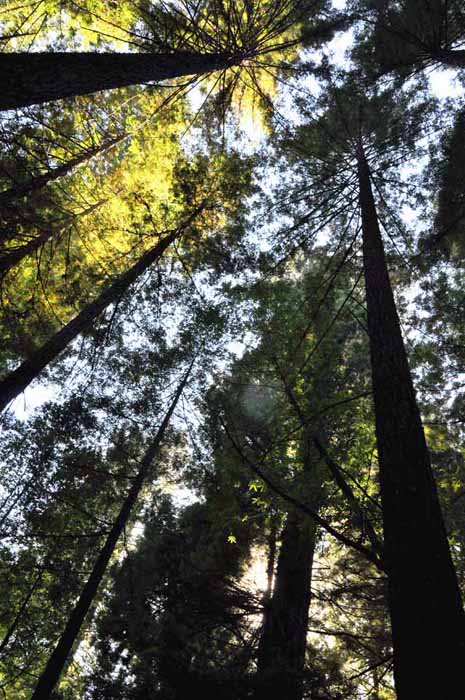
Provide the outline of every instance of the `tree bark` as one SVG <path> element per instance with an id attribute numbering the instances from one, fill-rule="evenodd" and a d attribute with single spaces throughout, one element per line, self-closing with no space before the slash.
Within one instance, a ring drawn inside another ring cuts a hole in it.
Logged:
<path id="1" fill-rule="evenodd" d="M 394 652 L 394 674 L 398 700 L 417 698 L 424 700 L 456 700 L 458 687 L 463 683 L 463 664 L 465 657 L 465 621 L 459 589 L 446 534 L 432 470 L 389 277 L 371 184 L 369 167 L 360 141 L 358 153 L 358 176 L 363 235 L 363 253 L 377 438 L 389 600 Z"/>
<path id="2" fill-rule="evenodd" d="M 167 54 L 133 53 L 65 53 L 61 52 L 45 53 L 0 53 L 0 72 L 2 76 L 2 88 L 0 92 L 0 111 L 17 108 L 128 86 L 161 81 L 182 76 L 199 75 L 226 68 L 241 62 L 242 56 L 233 57 L 222 54 L 198 54 L 179 51 Z"/>
<path id="3" fill-rule="evenodd" d="M 267 700 L 271 697 L 278 697 L 284 700 L 302 700 L 309 611 L 311 596 L 311 578 L 318 526 L 317 522 L 296 509 L 289 509 L 282 534 L 273 592 L 265 610 L 257 660 L 257 685 L 253 700 Z M 305 479 L 304 489 L 312 509 L 319 512 L 324 498 L 324 484 L 325 470 L 306 430 L 302 448 Z"/>
<path id="4" fill-rule="evenodd" d="M 303 680 L 309 609 L 311 594 L 311 576 L 317 529 L 316 523 L 297 511 L 289 511 L 283 532 L 278 560 L 274 591 L 264 616 L 264 622 L 259 646 L 257 664 L 257 688 L 253 700 L 267 700 L 271 697 L 278 697 L 284 700 L 302 700 Z"/>
<path id="5" fill-rule="evenodd" d="M 265 594 L 267 600 L 271 600 L 273 589 L 276 554 L 276 535 L 277 535 L 275 522 L 273 520 L 270 527 L 270 531 L 268 539 L 268 548 L 267 571 L 267 588 Z"/>
<path id="6" fill-rule="evenodd" d="M 157 452 L 173 413 L 184 389 L 193 366 L 193 361 L 180 384 L 169 409 L 161 425 L 141 462 L 139 470 L 104 545 L 95 562 L 92 571 L 70 616 L 64 631 L 47 664 L 39 680 L 31 700 L 48 700 L 52 693 L 62 673 L 68 658 L 78 637 L 86 616 L 98 592 L 99 587 L 117 543 L 128 521 Z"/>
<path id="7" fill-rule="evenodd" d="M 87 306 L 29 358 L 13 371 L 0 381 L 0 412 L 34 380 L 49 363 L 56 359 L 61 352 L 82 332 L 91 326 L 97 317 L 111 304 L 118 300 L 127 290 L 154 262 L 158 260 L 169 246 L 180 234 L 180 229 L 173 231 L 147 252 L 126 272 L 118 277 L 108 288 L 103 290 L 96 299 Z"/>
<path id="8" fill-rule="evenodd" d="M 2 277 L 11 269 L 18 265 L 21 261 L 21 260 L 37 251 L 56 235 L 56 231 L 51 227 L 39 235 L 33 238 L 25 244 L 17 247 L 4 254 L 0 254 L 0 277 Z"/>
<path id="9" fill-rule="evenodd" d="M 24 182 L 16 183 L 12 186 L 0 192 L 0 210 L 16 200 L 41 189 L 51 183 L 70 173 L 77 167 L 100 153 L 104 152 L 128 137 L 126 133 L 92 148 L 84 149 L 82 153 L 66 162 L 40 175 L 30 178 Z"/>
<path id="10" fill-rule="evenodd" d="M 456 49 L 454 50 L 450 49 L 436 52 L 430 57 L 435 61 L 451 67 L 465 67 L 465 49 Z"/>

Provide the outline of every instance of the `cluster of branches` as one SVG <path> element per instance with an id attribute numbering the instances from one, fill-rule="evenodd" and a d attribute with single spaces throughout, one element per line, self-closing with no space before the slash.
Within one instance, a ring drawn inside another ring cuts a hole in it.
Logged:
<path id="1" fill-rule="evenodd" d="M 449 283 L 443 269 L 460 270 L 463 202 L 460 130 L 464 105 L 454 113 L 454 127 L 437 139 L 447 162 L 432 160 L 421 186 L 402 174 L 402 166 L 424 155 L 423 142 L 450 122 L 424 90 L 425 70 L 437 64 L 463 68 L 463 16 L 461 2 L 353 2 L 344 14 L 329 11 L 324 1 L 131 3 L 128 25 L 117 26 L 98 3 L 71 4 L 69 16 L 124 32 L 128 53 L 61 51 L 14 52 L 21 25 L 8 32 L 8 51 L 0 55 L 5 78 L 0 102 L 8 144 L 2 166 L 0 267 L 6 328 L 18 329 L 30 342 L 8 341 L 2 359 L 6 371 L 0 382 L 0 411 L 46 371 L 58 381 L 80 355 L 75 341 L 84 333 L 106 341 L 92 357 L 83 352 L 101 392 L 91 411 L 76 400 L 47 408 L 23 428 L 5 413 L 5 437 L 4 486 L 2 569 L 11 570 L 2 620 L 6 678 L 1 686 L 45 700 L 58 690 L 73 698 L 73 656 L 98 600 L 105 601 L 92 629 L 93 656 L 78 681 L 87 697 L 184 697 L 189 692 L 264 700 L 274 692 L 290 699 L 355 697 L 361 690 L 378 695 L 455 699 L 465 647 L 465 621 L 461 597 L 464 529 L 455 505 L 461 497 L 463 459 L 449 429 L 431 451 L 427 444 L 404 337 L 395 292 L 421 271 L 439 290 L 434 302 L 447 316 L 438 339 L 457 365 L 463 360 L 463 345 L 451 299 L 461 296 L 460 282 Z M 251 83 L 263 98 L 258 69 L 272 76 L 294 92 L 300 123 L 292 125 L 275 107 L 264 173 L 279 172 L 283 180 L 261 198 L 275 227 L 270 252 L 260 255 L 246 236 L 255 185 L 251 171 L 258 161 L 219 145 L 214 135 L 216 111 L 204 107 L 199 151 L 180 147 L 188 106 L 178 100 L 195 82 L 163 82 L 218 73 L 230 91 L 251 71 Z M 181 426 L 188 443 L 179 472 L 205 501 L 179 511 L 163 502 L 142 508 L 165 461 L 179 468 L 169 426 L 190 386 L 197 404 L 185 403 Z M 351 70 L 336 70 L 325 57 L 320 64 L 298 63 L 297 45 L 318 47 L 349 25 L 355 30 Z M 38 276 L 46 306 L 64 278 L 66 290 L 58 307 L 63 319 L 33 318 L 31 258 L 50 251 L 46 278 Z M 402 221 L 402 208 L 417 199 L 434 229 L 419 255 L 412 254 L 416 242 Z M 153 136 L 163 120 L 174 123 L 163 178 L 150 173 Z M 250 590 L 243 577 L 253 560 L 254 546 L 266 562 L 266 591 Z M 54 602 L 56 586 L 64 586 L 66 599 L 54 621 L 41 618 L 41 598 Z M 66 491 L 71 490 L 76 531 L 51 537 L 50 528 L 66 524 Z M 66 208 L 83 182 L 100 193 L 78 211 Z M 139 515 L 146 527 L 133 555 L 120 549 Z M 21 282 L 20 313 L 11 324 L 11 279 Z M 251 340 L 241 358 L 228 358 L 228 341 Z M 422 358 L 445 377 L 448 358 Z M 316 98 L 303 87 L 309 71 L 320 83 Z M 102 252 L 95 268 L 88 264 L 91 237 Z M 118 37 L 99 28 L 106 50 Z M 67 235 L 78 218 L 81 241 Z M 19 474 L 10 450 L 25 457 Z M 70 535 L 72 545 L 64 554 L 59 542 Z M 332 650 L 321 642 L 324 636 L 337 640 Z M 112 417 L 109 431 L 100 416 L 107 411 Z M 145 566 L 151 559 L 158 569 L 153 577 Z M 117 130 L 111 123 L 115 107 L 120 113 Z M 90 444 L 76 445 L 83 429 Z M 103 335 L 96 325 L 111 316 Z M 57 104 L 70 97 L 63 116 Z M 32 611 L 38 630 L 25 621 Z M 89 533 L 89 521 L 105 526 Z"/>

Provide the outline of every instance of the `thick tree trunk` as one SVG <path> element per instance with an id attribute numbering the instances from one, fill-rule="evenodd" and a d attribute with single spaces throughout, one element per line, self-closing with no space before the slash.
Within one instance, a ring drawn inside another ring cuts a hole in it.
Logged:
<path id="1" fill-rule="evenodd" d="M 453 67 L 465 67 L 465 50 L 455 49 L 457 50 L 443 50 L 435 53 L 430 57 L 435 61 L 439 62 L 445 65 Z"/>
<path id="2" fill-rule="evenodd" d="M 56 359 L 61 352 L 82 332 L 90 327 L 97 317 L 111 304 L 117 301 L 127 290 L 153 263 L 159 259 L 167 248 L 180 234 L 180 229 L 172 232 L 164 238 L 155 246 L 145 253 L 127 272 L 121 275 L 91 303 L 86 306 L 83 310 L 15 370 L 0 381 L 0 412 L 34 380 L 49 363 Z"/>
<path id="3" fill-rule="evenodd" d="M 363 252 L 377 437 L 385 544 L 385 558 L 389 582 L 389 600 L 394 650 L 394 673 L 398 700 L 457 700 L 457 690 L 463 683 L 463 664 L 465 660 L 465 620 L 456 575 L 452 561 L 421 421 L 390 282 L 371 185 L 369 167 L 360 142 L 358 157 L 358 171 L 363 233 Z"/>
<path id="4" fill-rule="evenodd" d="M 257 663 L 257 688 L 253 700 L 268 700 L 271 696 L 285 700 L 302 700 L 302 688 L 311 588 L 311 577 L 316 535 L 316 523 L 297 511 L 290 511 L 283 532 L 277 567 L 274 590 L 268 608 L 265 612 Z"/>
<path id="5" fill-rule="evenodd" d="M 32 53 L 24 54 L 6 53 L 0 54 L 0 72 L 2 76 L 2 88 L 0 92 L 0 110 L 5 110 L 118 88 L 127 86 L 161 81 L 178 77 L 207 73 L 239 63 L 242 57 L 229 57 L 223 54 L 196 54 L 179 51 L 168 54 L 130 53 Z"/>
<path id="6" fill-rule="evenodd" d="M 92 571 L 70 616 L 64 631 L 47 664 L 39 680 L 31 700 L 48 700 L 52 693 L 61 675 L 78 637 L 86 616 L 97 595 L 99 587 L 117 543 L 128 521 L 164 435 L 172 415 L 184 389 L 193 366 L 192 363 L 180 384 L 168 411 L 155 437 L 141 461 L 140 467 L 119 513 L 108 535 L 107 539 L 94 564 Z"/>
<path id="7" fill-rule="evenodd" d="M 24 182 L 16 183 L 7 189 L 0 192 L 0 211 L 7 208 L 10 203 L 18 199 L 41 189 L 51 183 L 72 172 L 75 168 L 127 138 L 127 134 L 123 134 L 95 147 L 84 150 L 81 154 L 58 166 L 40 175 L 30 178 Z"/>
<path id="8" fill-rule="evenodd" d="M 282 533 L 273 592 L 265 611 L 257 661 L 257 685 L 253 700 L 267 700 L 271 697 L 278 697 L 284 700 L 302 700 L 309 610 L 311 597 L 311 578 L 318 523 L 295 508 L 288 512 L 286 523 Z M 325 471 L 312 444 L 307 431 L 304 432 L 303 459 L 306 499 L 317 513 L 323 503 Z"/>

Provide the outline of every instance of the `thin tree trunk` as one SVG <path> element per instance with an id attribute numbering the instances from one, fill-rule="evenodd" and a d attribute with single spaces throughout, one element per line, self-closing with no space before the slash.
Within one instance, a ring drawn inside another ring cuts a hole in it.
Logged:
<path id="1" fill-rule="evenodd" d="M 58 233 L 51 227 L 39 235 L 33 238 L 27 243 L 12 249 L 10 247 L 9 252 L 0 255 L 0 277 L 2 277 L 11 269 L 15 267 L 25 258 L 37 251 Z M 65 229 L 60 229 L 61 234 Z"/>
<path id="2" fill-rule="evenodd" d="M 278 697 L 284 700 L 302 700 L 303 678 L 311 588 L 311 577 L 316 538 L 316 523 L 297 511 L 289 511 L 283 532 L 277 567 L 274 590 L 265 617 L 259 647 L 257 663 L 257 687 L 253 700 L 267 700 L 271 697 Z"/>
<path id="3" fill-rule="evenodd" d="M 0 279 L 4 277 L 11 269 L 15 267 L 25 258 L 40 250 L 46 243 L 52 239 L 58 240 L 61 236 L 69 227 L 76 218 L 85 216 L 94 211 L 103 204 L 107 200 L 102 200 L 89 207 L 84 211 L 70 216 L 66 223 L 58 228 L 52 225 L 37 236 L 33 238 L 26 243 L 15 248 L 4 248 L 0 246 Z M 6 249 L 7 252 L 1 252 Z"/>
<path id="4" fill-rule="evenodd" d="M 44 573 L 42 569 L 34 580 L 16 615 L 7 631 L 6 632 L 4 637 L 0 644 L 0 657 L 8 645 L 11 638 L 15 633 L 18 626 L 31 598 L 42 579 Z"/>
<path id="5" fill-rule="evenodd" d="M 309 437 L 319 455 L 325 462 L 336 483 L 341 490 L 356 517 L 357 517 L 362 534 L 366 535 L 371 543 L 376 564 L 380 569 L 384 569 L 383 564 L 383 544 L 379 539 L 373 526 L 364 510 L 360 505 L 351 487 L 344 477 L 342 472 L 338 465 L 331 457 L 324 446 L 322 441 L 317 433 L 311 433 Z M 276 357 L 272 356 L 282 380 L 285 392 L 291 406 L 294 409 L 303 429 L 307 431 L 307 421 L 303 413 L 291 387 Z"/>
<path id="6" fill-rule="evenodd" d="M 267 587 L 265 595 L 268 600 L 271 599 L 273 590 L 274 574 L 276 554 L 276 526 L 274 520 L 273 520 L 270 527 L 270 531 L 268 541 L 268 548 L 267 571 Z"/>
<path id="7" fill-rule="evenodd" d="M 99 587 L 117 543 L 127 523 L 160 445 L 172 415 L 184 389 L 193 366 L 193 361 L 178 388 L 168 411 L 161 425 L 141 462 L 140 467 L 121 509 L 108 535 L 107 539 L 94 564 L 93 569 L 71 614 L 62 635 L 49 660 L 32 696 L 31 700 L 48 700 L 52 693 L 61 675 L 78 637 L 86 616 L 98 592 Z"/>
<path id="8" fill-rule="evenodd" d="M 377 437 L 385 544 L 385 555 L 389 584 L 389 599 L 394 651 L 394 673 L 398 700 L 417 698 L 424 700 L 456 700 L 458 687 L 463 683 L 463 663 L 465 659 L 465 620 L 456 576 L 450 552 L 422 425 L 389 278 L 375 205 L 371 187 L 369 167 L 360 141 L 358 156 L 358 175 L 363 234 L 363 252 Z"/>
<path id="9" fill-rule="evenodd" d="M 127 86 L 161 81 L 178 77 L 208 73 L 213 71 L 227 68 L 240 62 L 242 56 L 232 57 L 221 54 L 198 54 L 179 51 L 167 54 L 133 53 L 65 53 L 61 52 L 45 53 L 0 53 L 0 72 L 2 76 L 2 89 L 0 93 L 0 110 L 5 110 L 103 91 Z"/>
<path id="10" fill-rule="evenodd" d="M 351 509 L 356 519 L 362 535 L 367 537 L 371 544 L 374 552 L 379 556 L 381 563 L 384 559 L 383 544 L 380 540 L 365 510 L 360 504 L 354 492 L 349 483 L 345 478 L 339 466 L 331 457 L 325 448 L 320 438 L 316 434 L 312 434 L 311 438 L 314 445 L 320 456 L 324 461 L 333 477 L 336 484 L 342 493 Z"/>
<path id="11" fill-rule="evenodd" d="M 39 190 L 51 183 L 72 172 L 75 168 L 99 154 L 104 152 L 113 146 L 127 138 L 127 134 L 123 134 L 92 148 L 86 149 L 79 155 L 60 165 L 47 171 L 47 172 L 29 179 L 21 183 L 16 183 L 7 189 L 0 192 L 0 209 L 6 207 L 17 199 L 31 194 L 31 193 Z"/>
<path id="12" fill-rule="evenodd" d="M 264 605 L 259 650 L 259 662 L 261 658 L 261 651 L 265 640 L 269 638 L 271 631 L 272 617 L 272 613 L 271 609 L 275 576 L 275 570 L 277 547 L 277 535 L 276 526 L 273 520 L 271 527 L 268 540 L 267 577 L 267 587 L 263 599 L 263 607 Z M 259 663 L 259 675 L 263 674 L 262 667 L 264 663 Z"/>
<path id="13" fill-rule="evenodd" d="M 34 380 L 49 363 L 56 359 L 61 352 L 82 332 L 91 326 L 97 317 L 111 304 L 117 301 L 138 278 L 155 262 L 159 259 L 172 242 L 179 236 L 181 232 L 195 216 L 199 212 L 199 208 L 185 224 L 160 240 L 158 244 L 145 253 L 129 270 L 121 275 L 91 303 L 86 306 L 83 310 L 15 370 L 0 381 L 0 412 Z"/>

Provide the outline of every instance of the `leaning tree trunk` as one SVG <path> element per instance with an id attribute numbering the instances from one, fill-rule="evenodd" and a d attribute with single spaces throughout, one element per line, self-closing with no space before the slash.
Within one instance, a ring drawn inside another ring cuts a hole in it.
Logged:
<path id="1" fill-rule="evenodd" d="M 42 581 L 44 574 L 44 569 L 41 569 L 35 578 L 18 610 L 18 611 L 10 625 L 6 631 L 4 636 L 0 644 L 0 657 L 8 645 L 12 637 L 14 638 L 16 632 L 19 624 L 34 593 Z"/>
<path id="2" fill-rule="evenodd" d="M 158 260 L 169 246 L 180 234 L 181 228 L 165 236 L 159 243 L 144 254 L 128 271 L 121 275 L 91 303 L 86 306 L 83 310 L 15 370 L 0 381 L 0 412 L 29 385 L 42 371 L 49 363 L 56 359 L 61 352 L 82 332 L 90 327 L 97 317 L 111 304 L 117 301 L 127 290 L 152 264 Z"/>
<path id="3" fill-rule="evenodd" d="M 23 245 L 7 249 L 8 252 L 4 253 L 0 252 L 0 278 L 5 276 L 5 274 L 15 267 L 25 258 L 37 252 L 50 240 L 54 238 L 58 240 L 65 229 L 60 229 L 58 236 L 53 227 L 51 227 L 39 235 L 31 239 Z"/>
<path id="4" fill-rule="evenodd" d="M 5 110 L 103 91 L 128 86 L 153 82 L 157 82 L 182 76 L 205 74 L 217 70 L 225 69 L 241 61 L 242 56 L 228 56 L 224 54 L 200 54 L 178 51 L 168 54 L 132 53 L 65 53 L 61 52 L 45 53 L 0 53 L 0 72 L 2 76 L 2 89 L 0 93 L 0 110 Z"/>
<path id="5" fill-rule="evenodd" d="M 51 225 L 41 233 L 22 245 L 13 248 L 0 246 L 0 279 L 4 277 L 9 271 L 19 265 L 22 260 L 38 252 L 50 241 L 58 242 L 62 236 L 69 228 L 73 221 L 79 217 L 84 217 L 99 208 L 106 200 L 102 200 L 84 210 L 78 214 L 71 215 L 64 225 L 58 227 Z"/>
<path id="6" fill-rule="evenodd" d="M 394 651 L 394 674 L 398 700 L 456 700 L 458 689 L 463 683 L 463 664 L 465 660 L 465 620 L 456 576 L 450 552 L 424 434 L 388 273 L 378 219 L 371 187 L 369 166 L 360 142 L 358 154 L 358 175 L 363 234 L 363 253 L 377 438 L 386 558 L 389 586 L 389 601 Z"/>
<path id="7" fill-rule="evenodd" d="M 49 700 L 77 640 L 86 616 L 97 595 L 99 587 L 117 543 L 127 523 L 138 498 L 173 413 L 184 389 L 193 366 L 192 362 L 190 367 L 182 380 L 166 415 L 161 425 L 141 462 L 140 467 L 118 515 L 109 533 L 105 543 L 94 564 L 92 571 L 70 616 L 64 631 L 47 664 L 39 680 L 31 700 Z"/>
<path id="8" fill-rule="evenodd" d="M 122 134 L 97 146 L 83 150 L 81 154 L 54 168 L 50 168 L 47 172 L 30 178 L 24 182 L 16 183 L 10 187 L 0 192 L 0 211 L 19 199 L 39 190 L 72 172 L 75 168 L 101 153 L 105 152 L 115 145 L 127 138 L 128 134 Z"/>
<path id="9" fill-rule="evenodd" d="M 284 700 L 302 700 L 303 678 L 311 588 L 311 577 L 317 527 L 315 521 L 296 511 L 290 511 L 283 531 L 276 573 L 274 590 L 265 613 L 257 660 L 257 686 L 253 700 L 267 700 L 271 697 L 278 697 Z"/>

